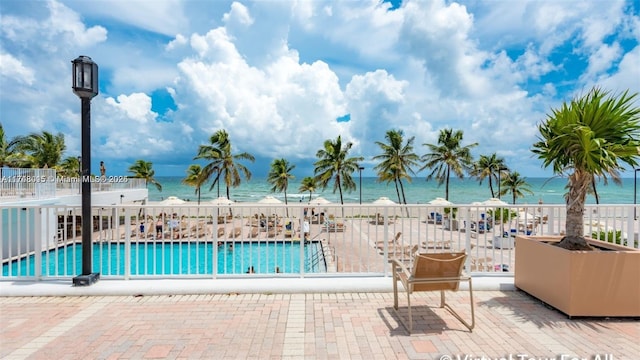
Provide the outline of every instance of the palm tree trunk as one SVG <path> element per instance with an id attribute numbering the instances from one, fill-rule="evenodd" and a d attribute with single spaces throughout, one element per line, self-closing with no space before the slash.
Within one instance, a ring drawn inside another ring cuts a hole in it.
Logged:
<path id="1" fill-rule="evenodd" d="M 496 198 L 493 187 L 492 182 L 492 178 L 493 174 L 491 173 L 489 176 L 489 185 L 491 193 L 491 197 L 494 198 Z"/>
<path id="2" fill-rule="evenodd" d="M 403 184 L 401 180 L 398 180 L 398 182 L 399 182 L 402 195 L 402 203 L 405 205 L 407 204 Z M 405 206 L 406 213 L 408 218 L 410 216 L 408 207 Z"/>
<path id="3" fill-rule="evenodd" d="M 584 238 L 584 225 L 583 221 L 585 200 L 588 188 L 591 184 L 591 175 L 577 171 L 573 175 L 569 177 L 569 192 L 567 197 L 566 218 L 566 235 L 558 245 L 569 250 L 590 250 L 591 248 Z"/>
<path id="4" fill-rule="evenodd" d="M 450 168 L 451 167 L 447 166 L 446 177 L 445 195 L 445 199 L 448 200 L 449 198 L 449 186 L 450 172 Z"/>
<path id="5" fill-rule="evenodd" d="M 400 193 L 398 185 L 398 180 L 396 179 L 394 179 L 394 183 L 396 192 L 398 198 L 398 202 L 401 203 L 402 203 L 402 199 Z"/>

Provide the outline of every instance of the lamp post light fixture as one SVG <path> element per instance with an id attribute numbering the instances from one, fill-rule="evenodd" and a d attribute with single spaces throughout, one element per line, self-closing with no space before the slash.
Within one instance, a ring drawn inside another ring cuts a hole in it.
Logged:
<path id="1" fill-rule="evenodd" d="M 73 278 L 73 286 L 87 286 L 96 282 L 100 278 L 100 273 L 92 273 L 92 233 L 91 188 L 90 170 L 91 166 L 91 145 L 90 141 L 91 103 L 92 98 L 98 94 L 98 65 L 87 56 L 80 56 L 72 61 L 72 87 L 73 91 L 81 100 L 81 150 L 80 179 L 82 195 L 82 223 L 81 227 L 82 237 L 82 274 Z"/>
<path id="2" fill-rule="evenodd" d="M 360 206 L 362 203 L 362 170 L 364 170 L 364 167 L 360 166 L 358 167 L 359 173 L 359 192 L 360 192 L 359 196 L 359 200 Z"/>

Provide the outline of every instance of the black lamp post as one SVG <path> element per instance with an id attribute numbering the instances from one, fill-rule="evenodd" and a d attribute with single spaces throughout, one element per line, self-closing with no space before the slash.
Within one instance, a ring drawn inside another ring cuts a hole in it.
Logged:
<path id="1" fill-rule="evenodd" d="M 87 286 L 92 284 L 98 280 L 101 274 L 97 273 L 92 273 L 92 227 L 91 204 L 91 181 L 90 177 L 91 157 L 90 129 L 91 113 L 91 99 L 98 94 L 98 66 L 88 56 L 80 56 L 72 61 L 72 87 L 73 91 L 81 100 L 81 175 L 80 179 L 82 194 L 82 274 L 73 278 L 73 286 Z"/>
<path id="2" fill-rule="evenodd" d="M 359 165 L 358 171 L 359 169 L 359 190 L 360 194 L 359 195 L 359 203 L 362 204 L 362 170 L 364 170 L 364 167 L 360 166 Z"/>
<path id="3" fill-rule="evenodd" d="M 637 199 L 636 194 L 637 196 L 637 174 L 640 170 L 640 169 L 634 169 L 634 220 L 638 219 L 637 218 L 636 207 Z"/>
<path id="4" fill-rule="evenodd" d="M 82 178 L 82 167 L 81 165 L 82 161 L 82 157 L 80 156 L 77 157 L 78 161 L 78 194 L 81 194 L 81 188 L 80 181 Z"/>

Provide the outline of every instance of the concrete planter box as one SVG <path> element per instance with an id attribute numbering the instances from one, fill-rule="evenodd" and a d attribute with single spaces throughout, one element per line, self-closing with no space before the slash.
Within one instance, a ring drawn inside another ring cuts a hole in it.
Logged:
<path id="1" fill-rule="evenodd" d="M 577 316 L 620 317 L 640 317 L 640 250 L 589 239 L 589 243 L 610 250 L 596 251 L 568 251 L 551 244 L 560 241 L 561 237 L 547 237 L 518 235 L 516 239 L 515 272 L 515 286 L 566 314 L 570 317 Z"/>

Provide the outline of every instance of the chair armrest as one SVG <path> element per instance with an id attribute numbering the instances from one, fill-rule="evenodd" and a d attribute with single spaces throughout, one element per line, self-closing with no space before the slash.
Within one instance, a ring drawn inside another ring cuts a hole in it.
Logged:
<path id="1" fill-rule="evenodd" d="M 401 260 L 396 258 L 393 258 L 388 261 L 392 264 L 393 270 L 392 270 L 394 274 L 397 273 L 404 273 L 407 278 L 411 277 L 411 273 L 408 268 L 405 262 Z"/>

